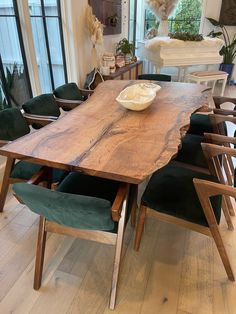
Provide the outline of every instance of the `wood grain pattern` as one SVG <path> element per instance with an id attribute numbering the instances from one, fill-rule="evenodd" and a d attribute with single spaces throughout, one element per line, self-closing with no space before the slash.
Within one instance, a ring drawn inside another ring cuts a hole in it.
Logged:
<path id="1" fill-rule="evenodd" d="M 189 123 L 190 115 L 208 102 L 209 93 L 203 93 L 205 87 L 194 84 L 161 82 L 162 89 L 158 93 L 152 105 L 147 109 L 141 112 L 129 111 L 119 105 L 115 100 L 120 91 L 137 81 L 106 81 L 98 86 L 94 94 L 84 103 L 57 121 L 50 124 L 36 132 L 25 136 L 1 148 L 0 154 L 50 166 L 73 171 L 81 171 L 85 173 L 135 184 L 142 182 L 146 177 L 167 163 L 177 152 L 181 137 L 180 129 Z"/>

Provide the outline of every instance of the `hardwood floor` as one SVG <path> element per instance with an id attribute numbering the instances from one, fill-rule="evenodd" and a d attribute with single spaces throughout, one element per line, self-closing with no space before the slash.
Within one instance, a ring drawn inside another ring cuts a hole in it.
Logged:
<path id="1" fill-rule="evenodd" d="M 90 313 L 105 314 L 112 313 L 108 307 L 108 297 L 110 289 L 112 265 L 114 249 L 110 246 L 54 234 L 48 236 L 47 243 L 42 288 L 38 291 L 33 290 L 34 259 L 36 246 L 37 229 L 38 217 L 16 201 L 10 190 L 4 212 L 0 216 L 0 314 L 12 313 L 21 314 L 33 313 L 67 314 L 78 313 L 85 314 Z M 133 250 L 134 233 L 129 223 L 125 236 L 125 242 L 118 291 L 116 308 L 113 313 L 134 314 L 236 314 L 236 284 L 228 280 L 219 256 L 212 239 L 191 231 L 167 224 L 148 219 L 146 225 L 144 235 L 139 253 Z M 233 268 L 236 275 L 236 230 L 228 231 L 224 220 L 222 219 L 220 227 Z M 236 86 L 227 90 L 227 96 L 236 96 Z M 1 158 L 0 163 L 0 179 L 2 174 Z M 232 218 L 236 229 L 236 217 Z"/>

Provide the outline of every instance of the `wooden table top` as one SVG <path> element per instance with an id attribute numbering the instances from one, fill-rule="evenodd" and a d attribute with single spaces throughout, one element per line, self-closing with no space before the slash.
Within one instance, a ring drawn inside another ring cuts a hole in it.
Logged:
<path id="1" fill-rule="evenodd" d="M 95 93 L 84 103 L 61 118 L 41 129 L 18 139 L 0 149 L 1 155 L 68 170 L 73 171 L 81 171 L 88 174 L 136 184 L 141 182 L 156 170 L 164 166 L 177 153 L 181 138 L 180 129 L 189 124 L 190 115 L 209 101 L 209 93 L 204 91 L 207 87 L 195 84 L 166 82 L 161 82 L 162 89 L 157 94 L 156 98 L 150 107 L 141 112 L 129 111 L 118 104 L 115 99 L 122 89 L 136 81 L 115 81 L 103 82 L 97 87 Z"/>

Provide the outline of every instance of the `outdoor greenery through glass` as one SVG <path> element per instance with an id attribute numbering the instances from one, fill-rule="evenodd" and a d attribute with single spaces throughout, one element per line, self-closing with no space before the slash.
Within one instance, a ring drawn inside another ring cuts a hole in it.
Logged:
<path id="1" fill-rule="evenodd" d="M 172 15 L 168 20 L 168 24 L 169 32 L 189 32 L 193 34 L 199 33 L 200 24 L 201 20 L 202 8 L 201 2 L 198 0 L 180 0 L 177 6 L 175 11 Z M 145 9 L 145 24 L 144 35 L 152 27 L 158 29 L 159 23 L 156 19 L 155 15 L 154 15 L 150 9 Z"/>
<path id="2" fill-rule="evenodd" d="M 21 31 L 19 22 L 18 9 L 16 0 L 0 0 L 0 110 L 12 107 L 19 107 L 26 101 L 32 97 L 32 94 L 29 79 Z"/>

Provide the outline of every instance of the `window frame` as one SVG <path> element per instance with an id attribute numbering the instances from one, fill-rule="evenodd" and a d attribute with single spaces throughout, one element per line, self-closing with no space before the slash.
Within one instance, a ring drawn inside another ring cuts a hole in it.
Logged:
<path id="1" fill-rule="evenodd" d="M 67 65 L 66 62 L 65 47 L 63 31 L 62 22 L 61 5 L 60 0 L 56 0 L 57 4 L 57 15 L 46 15 L 45 8 L 44 0 L 40 0 L 41 8 L 42 13 L 39 15 L 31 15 L 29 11 L 29 15 L 30 19 L 33 18 L 42 18 L 44 33 L 46 48 L 49 67 L 49 72 L 51 83 L 52 90 L 56 89 L 55 88 L 54 78 L 51 58 L 51 54 L 49 44 L 49 40 L 47 26 L 47 18 L 54 18 L 58 19 L 58 23 L 60 36 L 61 48 L 62 57 L 63 65 L 63 69 L 65 81 L 65 83 L 68 83 Z M 31 27 L 32 29 L 32 24 Z"/>

